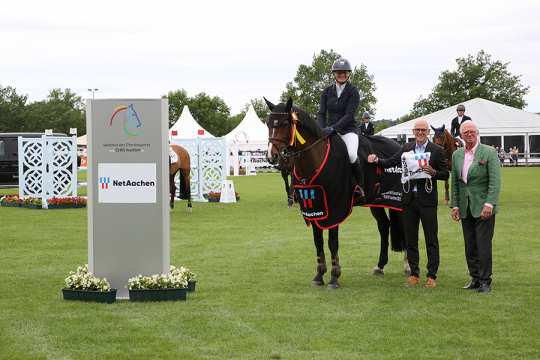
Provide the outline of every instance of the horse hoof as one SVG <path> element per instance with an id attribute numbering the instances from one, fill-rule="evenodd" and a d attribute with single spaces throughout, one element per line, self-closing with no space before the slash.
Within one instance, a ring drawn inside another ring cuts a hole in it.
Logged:
<path id="1" fill-rule="evenodd" d="M 377 266 L 373 268 L 373 270 L 372 274 L 378 276 L 384 276 L 384 270 L 380 268 Z"/>
<path id="2" fill-rule="evenodd" d="M 320 280 L 312 280 L 312 285 L 314 286 L 321 287 L 319 286 L 324 286 L 324 281 Z"/>
<path id="3" fill-rule="evenodd" d="M 334 290 L 340 288 L 340 286 L 338 282 L 334 282 L 336 283 L 329 283 L 327 287 L 328 287 L 328 289 Z"/>

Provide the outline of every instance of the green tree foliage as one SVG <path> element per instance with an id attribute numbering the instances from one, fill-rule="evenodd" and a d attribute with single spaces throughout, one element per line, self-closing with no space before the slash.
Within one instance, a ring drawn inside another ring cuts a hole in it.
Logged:
<path id="1" fill-rule="evenodd" d="M 171 127 L 179 118 L 183 109 L 184 105 L 189 105 L 189 98 L 186 91 L 183 89 L 181 90 L 169 91 L 167 95 L 162 96 L 162 98 L 168 98 L 169 114 L 169 127 Z"/>
<path id="2" fill-rule="evenodd" d="M 439 82 L 426 98 L 421 97 L 415 102 L 409 118 L 414 118 L 449 107 L 456 104 L 475 98 L 481 98 L 493 101 L 521 109 L 527 106 L 524 97 L 530 88 L 521 84 L 520 75 L 512 75 L 506 67 L 510 64 L 499 61 L 493 61 L 490 55 L 481 50 L 476 56 L 470 55 L 464 58 L 455 59 L 458 66 L 456 71 L 444 70 L 439 77 Z"/>
<path id="3" fill-rule="evenodd" d="M 337 59 L 341 57 L 341 55 L 332 50 L 328 51 L 322 49 L 320 53 L 313 56 L 312 64 L 308 66 L 303 64 L 299 66 L 294 80 L 286 84 L 286 89 L 281 96 L 281 101 L 285 101 L 291 96 L 295 104 L 314 116 L 318 110 L 321 94 L 324 89 L 335 81 L 331 69 L 333 62 Z M 357 87 L 360 93 L 360 104 L 358 112 L 368 111 L 373 115 L 375 112 L 375 107 L 376 99 L 373 93 L 376 89 L 373 75 L 368 74 L 367 67 L 363 64 L 354 67 L 350 77 L 350 82 Z"/>
<path id="4" fill-rule="evenodd" d="M 17 94 L 16 89 L 9 86 L 3 88 L 0 84 L 0 132 L 19 132 L 24 130 L 25 124 L 25 108 L 27 99 L 27 95 L 21 95 Z"/>
<path id="5" fill-rule="evenodd" d="M 59 132 L 69 134 L 70 128 L 77 128 L 79 136 L 86 133 L 86 121 L 83 106 L 82 98 L 69 89 L 52 89 L 46 100 L 32 103 L 26 107 L 26 120 L 25 131 L 32 131 L 41 132 L 47 129 L 53 129 L 54 132 Z"/>

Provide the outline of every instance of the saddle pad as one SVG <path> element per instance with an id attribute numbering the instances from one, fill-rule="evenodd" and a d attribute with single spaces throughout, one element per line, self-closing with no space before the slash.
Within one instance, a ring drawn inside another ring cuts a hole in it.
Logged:
<path id="1" fill-rule="evenodd" d="M 319 185 L 293 185 L 293 187 L 300 205 L 302 215 L 306 221 L 323 220 L 328 217 L 328 206 L 325 189 Z"/>

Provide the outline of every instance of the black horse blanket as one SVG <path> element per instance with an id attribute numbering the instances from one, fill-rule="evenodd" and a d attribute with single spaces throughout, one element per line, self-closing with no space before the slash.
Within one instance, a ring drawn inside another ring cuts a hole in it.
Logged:
<path id="1" fill-rule="evenodd" d="M 292 186 L 300 206 L 301 213 L 308 226 L 312 224 L 321 229 L 329 229 L 337 226 L 347 219 L 351 212 L 354 205 L 354 191 L 356 184 L 349 161 L 346 147 L 340 136 L 334 135 L 327 140 L 327 148 L 324 160 L 311 178 L 300 178 L 293 167 Z M 383 207 L 401 210 L 401 169 L 397 170 L 393 168 L 385 170 L 366 161 L 368 154 L 375 153 L 382 157 L 388 157 L 398 151 L 401 147 L 395 141 L 379 136 L 360 136 L 359 147 L 359 155 L 365 171 L 364 185 L 366 192 L 367 203 L 363 206 Z"/>

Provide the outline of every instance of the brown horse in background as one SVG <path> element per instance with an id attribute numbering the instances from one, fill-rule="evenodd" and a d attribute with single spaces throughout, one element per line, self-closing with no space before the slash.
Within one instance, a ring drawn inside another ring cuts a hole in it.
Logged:
<path id="1" fill-rule="evenodd" d="M 438 128 L 431 126 L 434 131 L 433 139 L 433 143 L 434 143 L 443 147 L 446 153 L 448 165 L 448 169 L 452 169 L 452 155 L 457 148 L 461 146 L 461 142 L 453 137 L 447 129 L 445 129 L 444 123 L 443 126 Z M 449 185 L 448 180 L 445 180 L 445 205 L 448 205 L 449 199 Z"/>
<path id="2" fill-rule="evenodd" d="M 176 154 L 176 161 L 172 162 L 171 155 L 169 158 L 169 167 L 170 199 L 170 208 L 174 209 L 174 201 L 177 189 L 175 181 L 175 177 L 178 171 L 179 173 L 180 191 L 179 198 L 188 201 L 187 207 L 191 212 L 192 206 L 191 200 L 190 169 L 190 157 L 188 151 L 181 146 L 173 144 L 170 145 L 170 150 Z"/>

